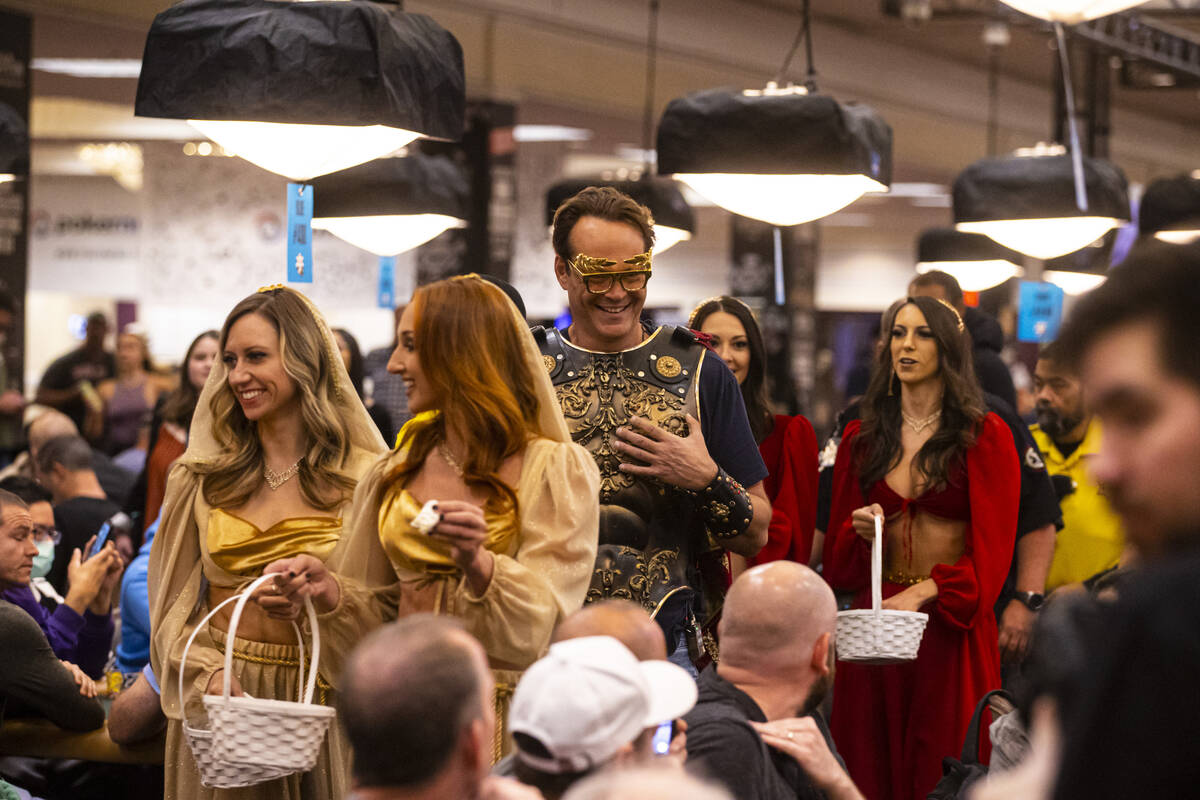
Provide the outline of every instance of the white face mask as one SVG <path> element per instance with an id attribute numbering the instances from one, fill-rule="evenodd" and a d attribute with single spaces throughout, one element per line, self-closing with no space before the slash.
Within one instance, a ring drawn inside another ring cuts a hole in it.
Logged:
<path id="1" fill-rule="evenodd" d="M 49 572 L 54 561 L 55 549 L 55 543 L 51 540 L 36 542 L 38 553 L 33 559 L 33 564 L 31 573 L 31 577 L 36 578 L 45 577 Z"/>

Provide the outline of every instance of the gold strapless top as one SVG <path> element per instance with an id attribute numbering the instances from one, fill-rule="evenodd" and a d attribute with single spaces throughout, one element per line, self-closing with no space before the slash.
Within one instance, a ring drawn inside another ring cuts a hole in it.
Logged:
<path id="1" fill-rule="evenodd" d="M 246 520 L 220 508 L 210 509 L 207 530 L 207 548 L 212 562 L 227 572 L 238 575 L 257 576 L 267 564 L 278 559 L 305 553 L 323 560 L 331 553 L 341 536 L 342 522 L 340 518 L 321 516 L 303 516 L 284 519 L 263 530 Z"/>
<path id="2" fill-rule="evenodd" d="M 459 571 L 452 558 L 450 546 L 419 532 L 410 524 L 424 505 L 403 488 L 393 487 L 386 491 L 380 506 L 378 527 L 381 543 L 395 569 L 448 575 Z M 484 512 L 488 532 L 483 546 L 493 553 L 510 554 L 517 532 L 516 514 L 510 511 L 500 514 Z"/>

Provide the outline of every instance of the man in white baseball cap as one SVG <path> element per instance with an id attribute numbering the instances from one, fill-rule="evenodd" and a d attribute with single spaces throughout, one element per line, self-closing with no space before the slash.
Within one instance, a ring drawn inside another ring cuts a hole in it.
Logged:
<path id="1" fill-rule="evenodd" d="M 697 686 L 685 670 L 667 661 L 639 661 L 631 651 L 611 636 L 591 636 L 561 641 L 551 646 L 549 653 L 526 671 L 515 691 L 509 715 L 509 727 L 516 745 L 515 778 L 539 789 L 547 800 L 556 800 L 577 780 L 603 767 L 638 764 L 654 759 L 653 741 L 660 728 L 667 728 L 664 738 L 669 739 L 669 725 L 692 708 L 697 698 Z"/>

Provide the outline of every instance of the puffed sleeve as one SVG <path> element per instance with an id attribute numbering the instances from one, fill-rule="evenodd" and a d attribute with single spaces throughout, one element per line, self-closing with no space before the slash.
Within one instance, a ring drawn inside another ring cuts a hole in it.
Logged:
<path id="1" fill-rule="evenodd" d="M 855 591 L 867 585 L 870 578 L 870 545 L 852 529 L 851 516 L 853 511 L 866 505 L 853 461 L 854 442 L 861 426 L 859 419 L 848 424 L 838 449 L 833 475 L 833 489 L 829 529 L 826 536 L 823 553 L 824 577 L 836 590 Z"/>
<path id="2" fill-rule="evenodd" d="M 981 614 L 991 614 L 1008 572 L 1014 547 L 1020 484 L 1019 464 L 1011 432 L 997 415 L 989 412 L 983 420 L 975 445 L 967 452 L 966 462 L 971 516 L 965 533 L 964 554 L 952 565 L 938 564 L 931 571 L 931 577 L 938 586 L 938 594 L 933 610 L 948 624 L 961 630 L 973 627 Z"/>
<path id="3" fill-rule="evenodd" d="M 593 569 L 597 551 L 599 516 L 599 472 L 591 455 L 578 445 L 541 439 L 529 445 L 525 457 L 534 461 L 524 466 L 518 492 L 520 527 L 518 546 L 512 557 L 496 554 L 493 577 L 482 596 L 472 596 L 465 580 L 459 580 L 451 599 L 453 612 L 484 645 L 490 658 L 524 668 L 543 655 L 557 621 L 582 606 Z"/>
<path id="4" fill-rule="evenodd" d="M 768 530 L 768 542 L 750 562 L 752 566 L 786 558 L 806 565 L 810 559 L 815 523 L 818 468 L 816 436 L 811 424 L 804 416 L 798 415 L 790 420 L 784 433 L 776 475 L 778 490 L 772 502 L 772 515 Z"/>

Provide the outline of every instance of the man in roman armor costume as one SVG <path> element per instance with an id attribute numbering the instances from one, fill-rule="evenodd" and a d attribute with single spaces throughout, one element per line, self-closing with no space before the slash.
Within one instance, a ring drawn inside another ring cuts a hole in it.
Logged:
<path id="1" fill-rule="evenodd" d="M 565 330 L 536 328 L 534 332 L 574 441 L 590 450 L 601 471 L 599 547 L 587 602 L 610 597 L 628 598 L 642 605 L 662 627 L 675 661 L 702 662 L 717 655 L 711 634 L 728 581 L 729 553 L 753 557 L 765 542 L 771 511 L 761 481 L 767 474 L 750 429 L 738 385 L 730 370 L 685 327 L 643 325 L 641 314 L 652 269 L 653 221 L 649 211 L 616 189 L 590 187 L 564 202 L 555 214 L 553 233 L 556 278 L 567 293 L 572 322 Z"/>

